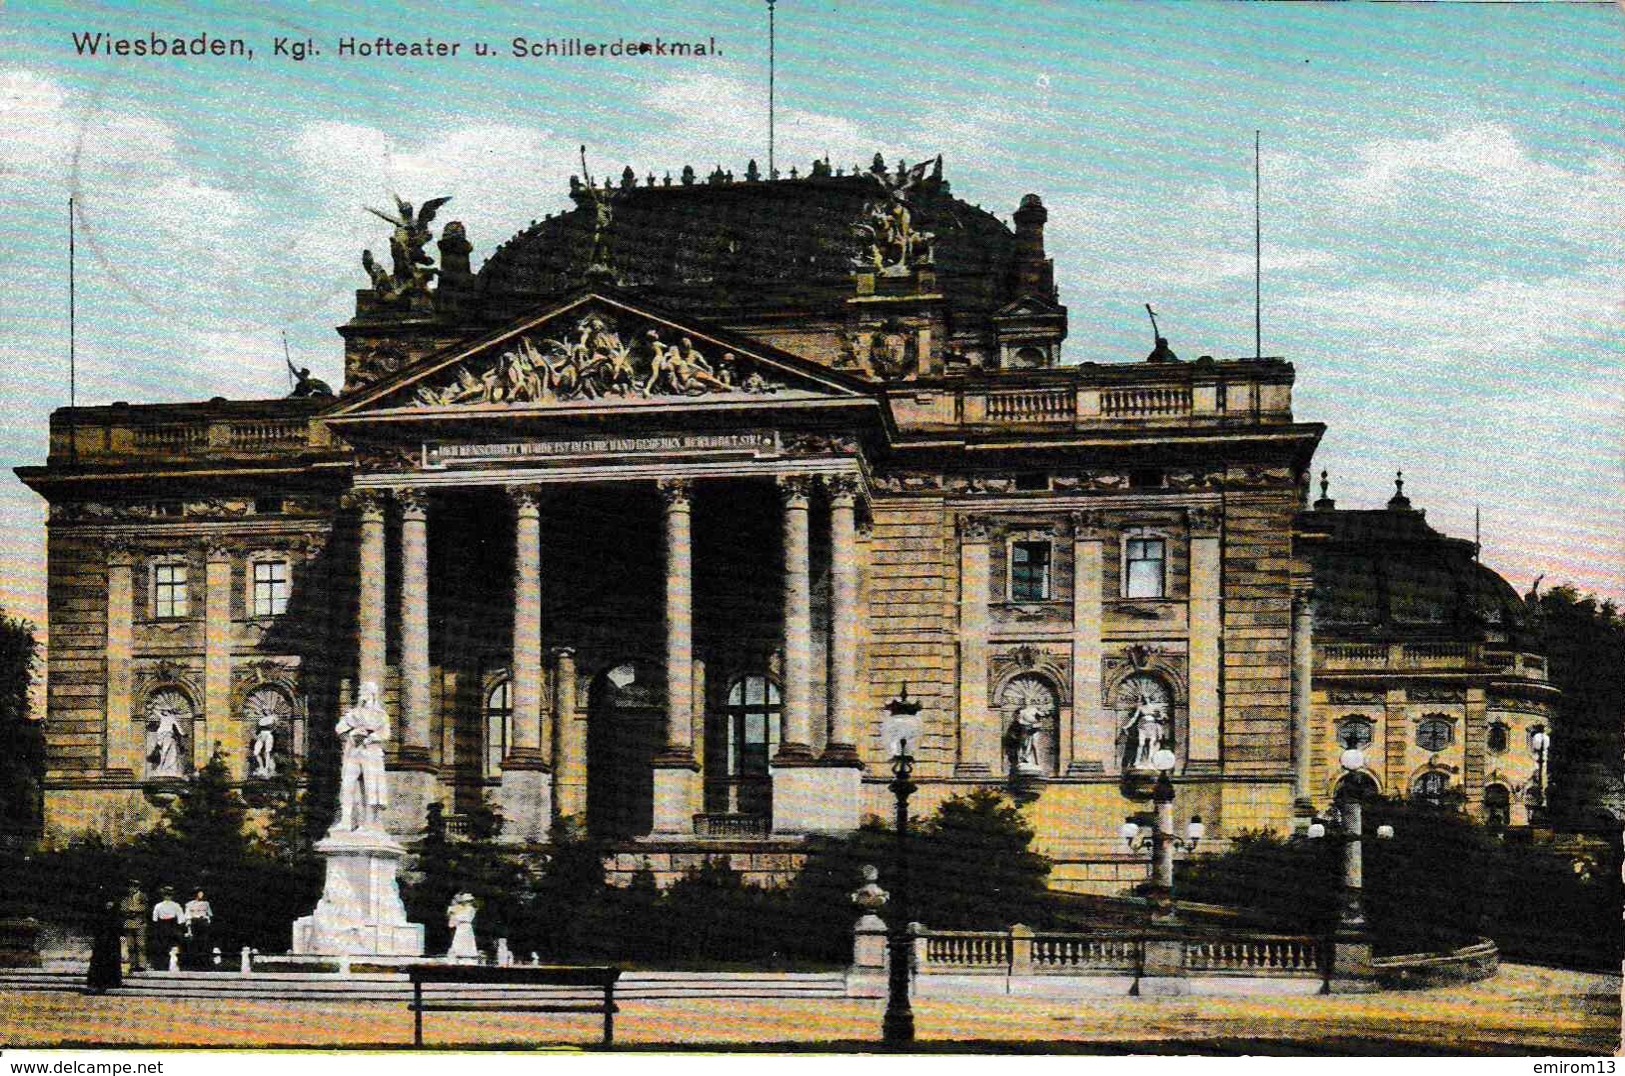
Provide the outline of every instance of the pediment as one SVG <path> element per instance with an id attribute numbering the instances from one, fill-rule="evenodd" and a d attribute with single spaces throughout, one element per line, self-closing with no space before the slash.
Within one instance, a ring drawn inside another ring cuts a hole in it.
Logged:
<path id="1" fill-rule="evenodd" d="M 708 405 L 867 397 L 862 384 L 810 361 L 699 324 L 684 322 L 596 291 L 575 298 L 473 342 L 448 348 L 345 400 L 331 413 L 335 417 L 387 412 L 430 415 L 473 410 L 534 411 L 663 407 L 675 404 Z"/>
<path id="2" fill-rule="evenodd" d="M 997 319 L 1027 317 L 1058 314 L 1065 308 L 1038 295 L 1026 294 L 1014 300 L 995 311 L 993 316 Z"/>

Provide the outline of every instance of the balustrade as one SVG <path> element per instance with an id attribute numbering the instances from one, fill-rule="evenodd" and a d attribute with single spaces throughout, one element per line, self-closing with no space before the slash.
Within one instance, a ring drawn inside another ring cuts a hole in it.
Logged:
<path id="1" fill-rule="evenodd" d="M 1188 416 L 1191 412 L 1191 391 L 1183 387 L 1130 387 L 1105 390 L 1101 396 L 1102 414 L 1109 418 L 1138 418 Z"/>
<path id="2" fill-rule="evenodd" d="M 986 405 L 988 421 L 1023 421 L 1027 422 L 1068 421 L 1075 415 L 1074 393 L 1069 389 L 996 393 L 988 396 Z"/>

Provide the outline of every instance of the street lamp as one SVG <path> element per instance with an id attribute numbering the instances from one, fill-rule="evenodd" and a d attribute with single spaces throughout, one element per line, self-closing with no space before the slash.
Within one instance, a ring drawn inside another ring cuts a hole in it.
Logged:
<path id="1" fill-rule="evenodd" d="M 905 1047 L 915 1042 L 914 1020 L 909 996 L 911 955 L 908 850 L 909 823 L 908 800 L 917 787 L 911 779 L 914 759 L 910 751 L 919 741 L 923 725 L 918 715 L 923 705 L 918 701 L 909 699 L 906 681 L 898 698 L 889 701 L 884 708 L 888 715 L 882 725 L 882 735 L 890 757 L 893 779 L 888 786 L 896 798 L 896 875 L 892 891 L 893 904 L 888 931 L 888 1000 L 883 1022 L 883 1042 L 890 1047 Z"/>
<path id="2" fill-rule="evenodd" d="M 1534 802 L 1531 806 L 1531 824 L 1537 824 L 1545 819 L 1534 817 L 1537 813 L 1543 816 L 1546 803 L 1546 771 L 1547 757 L 1551 742 L 1551 738 L 1544 726 L 1538 725 L 1532 730 L 1529 740 L 1531 748 L 1535 754 L 1537 764 L 1534 779 Z"/>
<path id="3" fill-rule="evenodd" d="M 1317 839 L 1327 837 L 1329 821 L 1344 846 L 1338 928 L 1341 935 L 1355 935 L 1363 932 L 1365 925 L 1363 902 L 1363 855 L 1362 846 L 1363 806 L 1358 793 L 1343 798 L 1332 806 L 1327 819 L 1313 819 L 1307 830 L 1307 837 Z M 1345 778 L 1365 768 L 1365 757 L 1358 748 L 1349 748 L 1340 755 L 1340 763 L 1345 773 Z M 1392 826 L 1384 824 L 1377 827 L 1376 836 L 1381 839 L 1391 839 L 1395 833 Z"/>
<path id="4" fill-rule="evenodd" d="M 1205 827 L 1199 815 L 1192 814 L 1183 838 L 1173 832 L 1173 807 L 1175 795 L 1171 777 L 1177 761 L 1174 751 L 1162 747 L 1152 754 L 1152 764 L 1159 772 L 1152 794 L 1155 807 L 1154 824 L 1149 834 L 1131 819 L 1126 820 L 1119 832 L 1129 850 L 1136 851 L 1151 847 L 1152 883 L 1150 889 L 1153 921 L 1168 923 L 1177 919 L 1173 901 L 1173 865 L 1175 848 L 1192 853 L 1205 835 Z"/>

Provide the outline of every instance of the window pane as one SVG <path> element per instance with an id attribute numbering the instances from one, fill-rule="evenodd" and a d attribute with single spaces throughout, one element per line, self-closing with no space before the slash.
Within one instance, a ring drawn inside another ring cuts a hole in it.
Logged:
<path id="1" fill-rule="evenodd" d="M 1044 601 L 1050 598 L 1049 573 L 1051 546 L 1046 542 L 1020 542 L 1011 546 L 1011 601 Z"/>
<path id="2" fill-rule="evenodd" d="M 1130 560 L 1128 567 L 1127 596 L 1133 598 L 1162 597 L 1162 574 L 1160 561 L 1140 560 Z"/>

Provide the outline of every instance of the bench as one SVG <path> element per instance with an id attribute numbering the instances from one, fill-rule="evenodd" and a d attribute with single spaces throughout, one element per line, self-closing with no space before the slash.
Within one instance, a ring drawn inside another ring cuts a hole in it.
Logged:
<path id="1" fill-rule="evenodd" d="M 603 1046 L 613 1047 L 613 1016 L 618 1009 L 614 1001 L 614 988 L 622 970 L 612 966 L 522 966 L 502 967 L 439 965 L 410 965 L 406 968 L 414 991 L 410 1007 L 414 1014 L 414 1046 L 423 1045 L 423 1013 L 427 1011 L 499 1011 L 559 1013 L 570 1012 L 601 1013 L 603 1017 Z M 533 986 L 590 988 L 602 991 L 602 998 L 578 997 L 538 998 L 533 996 L 503 997 L 500 990 L 474 998 L 464 994 L 442 1000 L 424 996 L 424 985 L 509 987 Z"/>

